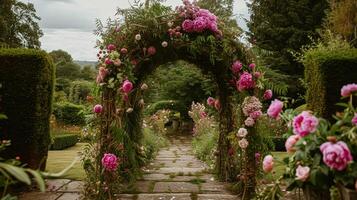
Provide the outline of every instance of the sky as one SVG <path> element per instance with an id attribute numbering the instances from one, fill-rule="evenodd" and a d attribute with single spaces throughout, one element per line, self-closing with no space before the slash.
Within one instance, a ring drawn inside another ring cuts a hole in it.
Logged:
<path id="1" fill-rule="evenodd" d="M 97 39 L 93 32 L 96 28 L 95 24 L 95 20 L 98 19 L 105 21 L 108 17 L 114 18 L 117 7 L 124 8 L 129 7 L 134 0 L 20 0 L 24 2 L 29 2 L 34 4 L 38 15 L 41 17 L 40 26 L 44 33 L 44 36 L 40 39 L 42 48 L 47 51 L 62 49 L 70 53 L 75 60 L 88 61 L 92 61 L 96 60 L 96 55 L 97 51 L 94 47 Z M 235 0 L 234 11 L 235 16 L 241 28 L 246 29 L 244 18 L 249 18 L 248 9 L 244 0 Z M 181 4 L 182 0 L 167 0 L 165 4 L 174 7 Z"/>

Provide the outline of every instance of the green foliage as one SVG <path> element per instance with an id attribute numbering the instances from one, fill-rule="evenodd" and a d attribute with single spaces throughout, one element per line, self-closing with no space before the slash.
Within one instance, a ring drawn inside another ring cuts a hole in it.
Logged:
<path id="1" fill-rule="evenodd" d="M 81 67 L 77 64 L 70 62 L 66 63 L 61 63 L 56 65 L 56 76 L 59 78 L 66 78 L 72 80 L 79 79 L 77 78 L 81 77 Z"/>
<path id="2" fill-rule="evenodd" d="M 53 135 L 52 138 L 53 141 L 50 148 L 52 150 L 62 150 L 75 145 L 78 141 L 78 135 L 74 134 L 63 134 L 61 135 Z"/>
<path id="3" fill-rule="evenodd" d="M 1 100 L 1 107 L 9 119 L 4 123 L 4 127 L 7 131 L 2 134 L 2 139 L 10 139 L 13 145 L 6 151 L 6 155 L 13 157 L 19 155 L 24 163 L 27 163 L 30 168 L 38 169 L 41 165 L 41 169 L 44 169 L 49 144 L 50 144 L 50 120 L 52 102 L 52 98 L 54 82 L 54 67 L 50 58 L 44 51 L 23 49 L 0 49 L 0 82 L 2 86 L 0 89 Z"/>
<path id="4" fill-rule="evenodd" d="M 195 154 L 198 158 L 206 163 L 212 170 L 215 166 L 216 160 L 215 156 L 215 152 L 217 149 L 218 142 L 219 136 L 219 132 L 217 131 L 207 131 L 207 134 L 197 135 L 199 136 L 194 137 L 193 141 L 192 142 L 193 150 Z"/>
<path id="5" fill-rule="evenodd" d="M 65 124 L 72 125 L 84 125 L 85 123 L 85 108 L 83 105 L 79 105 L 68 102 L 59 102 L 54 104 L 53 109 L 53 113 L 55 116 L 57 121 Z"/>
<path id="6" fill-rule="evenodd" d="M 167 145 L 168 143 L 167 139 L 162 135 L 158 133 L 155 133 L 152 129 L 146 128 L 144 128 L 143 132 L 143 136 L 140 143 L 142 145 L 141 152 L 141 159 L 143 164 L 146 164 L 151 161 L 155 156 L 159 149 Z"/>
<path id="7" fill-rule="evenodd" d="M 85 81 L 73 81 L 71 84 L 71 85 L 69 93 L 69 98 L 68 96 L 69 101 L 73 103 L 80 104 L 87 100 L 86 99 L 86 98 L 90 93 L 91 92 L 94 85 L 94 83 L 93 82 Z"/>
<path id="8" fill-rule="evenodd" d="M 162 101 L 158 101 L 149 105 L 145 111 L 146 116 L 147 115 L 151 115 L 156 113 L 157 111 L 166 109 L 174 111 L 178 111 L 178 112 L 182 113 L 188 109 L 180 102 L 173 100 L 164 100 Z"/>
<path id="9" fill-rule="evenodd" d="M 307 99 L 307 108 L 314 111 L 318 115 L 330 119 L 333 114 L 342 108 L 336 105 L 340 98 L 340 90 L 343 85 L 357 82 L 357 70 L 355 66 L 357 65 L 357 49 L 351 48 L 348 43 L 337 39 L 332 39 L 326 43 L 320 42 L 310 48 L 305 50 L 301 59 L 305 66 L 305 76 L 308 87 L 306 101 Z"/>
<path id="10" fill-rule="evenodd" d="M 71 63 L 73 62 L 73 58 L 72 57 L 69 53 L 60 49 L 59 50 L 55 50 L 50 52 L 49 54 L 52 58 L 54 63 L 57 65 L 59 63 Z"/>
<path id="11" fill-rule="evenodd" d="M 2 45 L 7 46 L 13 48 L 17 47 L 36 48 L 40 48 L 40 43 L 39 39 L 43 34 L 39 27 L 38 22 L 41 18 L 36 15 L 36 11 L 32 3 L 24 3 L 20 1 L 16 0 L 2 0 L 0 6 L 0 46 Z"/>

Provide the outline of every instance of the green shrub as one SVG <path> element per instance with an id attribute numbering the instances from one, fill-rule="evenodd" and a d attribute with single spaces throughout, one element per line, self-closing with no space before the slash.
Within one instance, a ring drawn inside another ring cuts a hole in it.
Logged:
<path id="1" fill-rule="evenodd" d="M 53 140 L 52 144 L 50 148 L 52 150 L 62 150 L 75 145 L 78 141 L 78 135 L 74 134 L 65 134 L 63 135 L 57 135 L 53 136 L 52 140 Z"/>
<path id="2" fill-rule="evenodd" d="M 274 151 L 286 151 L 285 144 L 286 138 L 285 138 L 281 136 L 277 136 L 275 137 L 271 137 L 271 141 L 273 142 L 274 147 Z"/>
<path id="3" fill-rule="evenodd" d="M 165 109 L 177 111 L 182 115 L 183 111 L 184 112 L 186 113 L 183 115 L 187 115 L 186 112 L 187 108 L 182 104 L 179 102 L 172 100 L 162 100 L 164 101 L 159 101 L 149 105 L 145 111 L 145 114 L 148 115 L 152 115 L 156 113 L 157 111 L 162 110 L 167 110 Z"/>
<path id="4" fill-rule="evenodd" d="M 82 103 L 86 101 L 86 97 L 89 95 L 91 91 L 93 86 L 93 82 L 85 81 L 73 81 L 71 84 L 71 86 L 69 92 L 69 97 L 68 99 L 73 103 L 79 104 Z"/>
<path id="5" fill-rule="evenodd" d="M 340 98 L 340 90 L 343 85 L 350 83 L 357 83 L 357 49 L 352 48 L 345 42 L 338 40 L 331 40 L 329 43 L 325 44 L 320 43 L 314 47 L 307 50 L 305 52 L 302 59 L 305 67 L 305 77 L 308 87 L 306 99 L 307 103 L 307 108 L 314 111 L 318 115 L 325 118 L 330 119 L 334 112 L 342 109 L 336 105 Z"/>
<path id="6" fill-rule="evenodd" d="M 219 136 L 219 132 L 217 131 L 210 131 L 205 134 L 199 135 L 193 138 L 192 144 L 194 153 L 198 158 L 206 163 L 210 168 L 214 168 L 216 160 L 215 155 L 215 150 L 216 152 Z"/>
<path id="7" fill-rule="evenodd" d="M 53 109 L 54 109 L 53 113 L 55 116 L 57 121 L 65 124 L 72 125 L 84 125 L 85 123 L 85 108 L 83 105 L 79 105 L 68 102 L 58 102 L 60 103 L 55 103 Z"/>
<path id="8" fill-rule="evenodd" d="M 148 128 L 144 128 L 143 132 L 143 136 L 141 140 L 141 146 L 142 144 L 141 153 L 141 160 L 142 164 L 144 164 L 152 160 L 155 156 L 159 149 L 167 145 L 168 143 L 167 139 L 164 136 L 154 132 L 153 130 Z"/>
<path id="9" fill-rule="evenodd" d="M 12 143 L 11 147 L 5 152 L 6 157 L 11 157 L 20 156 L 23 163 L 27 163 L 30 168 L 37 169 L 44 169 L 45 167 L 48 149 L 50 142 L 50 122 L 51 108 L 54 84 L 54 67 L 50 58 L 44 51 L 24 49 L 0 49 L 0 84 L 3 86 L 0 88 L 1 104 L 2 111 L 7 115 L 8 119 L 2 125 L 5 131 L 0 135 L 1 139 L 10 139 Z"/>

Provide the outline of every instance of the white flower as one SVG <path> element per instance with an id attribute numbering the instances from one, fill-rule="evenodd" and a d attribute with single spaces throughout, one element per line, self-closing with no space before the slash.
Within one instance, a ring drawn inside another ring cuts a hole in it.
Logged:
<path id="1" fill-rule="evenodd" d="M 135 35 L 135 40 L 139 41 L 140 39 L 141 41 L 141 36 L 142 35 L 139 34 Z"/>
<path id="2" fill-rule="evenodd" d="M 166 48 L 168 46 L 168 42 L 164 41 L 163 41 L 161 45 L 162 45 L 162 47 Z"/>
<path id="3" fill-rule="evenodd" d="M 244 137 L 243 139 L 242 139 L 238 142 L 239 146 L 243 149 L 246 149 L 248 147 L 249 143 Z"/>
<path id="4" fill-rule="evenodd" d="M 168 27 L 172 27 L 173 26 L 173 22 L 169 22 L 167 23 Z"/>
<path id="5" fill-rule="evenodd" d="M 133 108 L 129 108 L 125 111 L 128 113 L 129 113 L 133 112 Z"/>
<path id="6" fill-rule="evenodd" d="M 244 138 L 248 133 L 247 129 L 243 128 L 241 128 L 238 130 L 237 137 Z"/>
<path id="7" fill-rule="evenodd" d="M 141 85 L 141 90 L 145 90 L 148 89 L 148 85 L 144 83 L 144 84 Z"/>

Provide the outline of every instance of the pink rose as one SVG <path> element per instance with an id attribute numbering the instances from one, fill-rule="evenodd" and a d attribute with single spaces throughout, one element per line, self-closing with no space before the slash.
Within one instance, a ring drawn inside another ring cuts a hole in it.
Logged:
<path id="1" fill-rule="evenodd" d="M 248 147 L 249 143 L 245 138 L 241 138 L 243 139 L 239 140 L 238 144 L 240 148 L 245 149 Z"/>
<path id="2" fill-rule="evenodd" d="M 275 119 L 279 119 L 278 118 L 282 110 L 283 106 L 283 102 L 279 101 L 281 100 L 275 99 L 276 100 L 272 101 L 267 111 L 268 116 L 269 116 Z"/>
<path id="3" fill-rule="evenodd" d="M 210 106 L 214 106 L 215 102 L 215 99 L 211 97 L 208 97 L 207 102 L 208 105 Z"/>
<path id="4" fill-rule="evenodd" d="M 236 86 L 239 91 L 241 91 L 254 88 L 255 86 L 255 80 L 254 82 L 253 77 L 250 73 L 246 72 L 243 72 L 243 74 L 241 74 L 239 80 L 237 82 Z"/>
<path id="5" fill-rule="evenodd" d="M 112 51 L 114 51 L 116 48 L 117 47 L 113 44 L 109 44 L 107 47 L 107 50 Z"/>
<path id="6" fill-rule="evenodd" d="M 302 137 L 306 136 L 307 135 L 316 131 L 319 123 L 318 119 L 309 112 L 307 111 L 303 111 L 303 112 L 295 117 L 294 116 L 293 123 L 293 131 L 294 133 L 299 135 Z"/>
<path id="7" fill-rule="evenodd" d="M 336 170 L 340 171 L 344 170 L 347 166 L 349 162 L 353 161 L 353 159 L 350 151 L 347 145 L 347 144 L 342 141 L 340 141 L 336 143 L 328 142 L 323 143 L 320 147 L 320 151 L 322 152 L 323 156 L 323 162 L 332 169 L 336 169 Z"/>
<path id="8" fill-rule="evenodd" d="M 202 32 L 206 27 L 206 20 L 202 17 L 197 17 L 193 22 L 193 30 L 196 32 Z"/>
<path id="9" fill-rule="evenodd" d="M 156 53 L 156 48 L 152 46 L 150 46 L 147 51 L 148 51 L 148 55 L 151 56 L 155 55 Z"/>
<path id="10" fill-rule="evenodd" d="M 123 83 L 122 87 L 122 91 L 125 93 L 127 93 L 131 92 L 132 88 L 133 90 L 133 85 L 129 80 L 125 80 Z"/>
<path id="11" fill-rule="evenodd" d="M 300 180 L 300 181 L 304 182 L 308 179 L 310 171 L 310 168 L 308 166 L 304 166 L 304 167 L 300 165 L 299 164 L 296 170 L 296 180 Z"/>
<path id="12" fill-rule="evenodd" d="M 114 155 L 115 154 L 105 153 L 101 161 L 103 166 L 105 170 L 110 171 L 115 171 L 117 169 L 118 165 L 118 158 Z"/>
<path id="13" fill-rule="evenodd" d="M 350 96 L 352 93 L 357 91 L 357 84 L 353 83 L 354 84 L 348 84 L 342 87 L 341 90 L 341 96 L 346 97 Z"/>
<path id="14" fill-rule="evenodd" d="M 253 70 L 254 70 L 256 66 L 255 63 L 251 63 L 249 66 L 250 69 Z"/>
<path id="15" fill-rule="evenodd" d="M 215 101 L 214 105 L 217 110 L 220 110 L 221 109 L 221 105 L 219 100 L 215 100 Z"/>
<path id="16" fill-rule="evenodd" d="M 243 138 L 246 137 L 246 136 L 248 133 L 247 129 L 243 128 L 240 128 L 237 133 L 237 137 Z"/>
<path id="17" fill-rule="evenodd" d="M 98 104 L 93 107 L 93 112 L 98 114 L 102 112 L 103 108 L 102 105 Z"/>
<path id="18" fill-rule="evenodd" d="M 263 97 L 264 100 L 270 100 L 271 99 L 273 95 L 272 90 L 269 89 L 265 91 Z"/>
<path id="19" fill-rule="evenodd" d="M 291 153 L 295 151 L 294 146 L 300 139 L 301 137 L 298 135 L 292 135 L 286 140 L 285 145 L 285 147 L 287 151 L 287 152 Z"/>
<path id="20" fill-rule="evenodd" d="M 187 32 L 192 32 L 193 30 L 194 24 L 192 20 L 186 19 L 187 20 L 183 21 L 182 26 L 183 30 Z"/>
<path id="21" fill-rule="evenodd" d="M 264 157 L 263 162 L 263 171 L 267 173 L 272 171 L 274 166 L 273 157 L 270 155 L 268 155 Z"/>
<path id="22" fill-rule="evenodd" d="M 352 122 L 353 125 L 357 126 L 357 113 L 355 113 L 355 114 L 351 122 Z"/>
<path id="23" fill-rule="evenodd" d="M 247 127 L 253 127 L 255 123 L 255 120 L 253 118 L 249 117 L 244 121 L 246 122 L 244 122 Z"/>
<path id="24" fill-rule="evenodd" d="M 238 61 L 235 61 L 232 65 L 231 69 L 234 74 L 238 74 L 242 68 L 242 63 L 241 62 L 237 60 Z"/>

